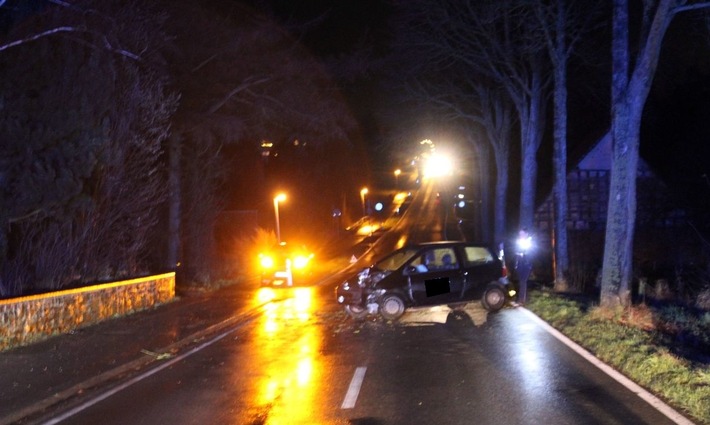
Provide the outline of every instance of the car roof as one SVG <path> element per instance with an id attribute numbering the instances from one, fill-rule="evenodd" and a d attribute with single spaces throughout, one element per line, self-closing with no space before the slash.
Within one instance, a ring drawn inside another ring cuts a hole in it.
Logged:
<path id="1" fill-rule="evenodd" d="M 444 245 L 448 246 L 451 245 L 474 246 L 483 246 L 488 247 L 489 245 L 484 243 L 463 241 L 455 240 L 451 240 L 447 241 L 435 241 L 425 242 L 414 244 L 408 245 L 414 247 L 421 247 L 440 246 Z"/>

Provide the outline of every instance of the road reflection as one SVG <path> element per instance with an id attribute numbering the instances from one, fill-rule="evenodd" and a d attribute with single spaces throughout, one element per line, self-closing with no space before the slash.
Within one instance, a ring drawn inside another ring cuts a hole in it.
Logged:
<path id="1" fill-rule="evenodd" d="M 321 331 L 315 323 L 316 299 L 313 288 L 293 288 L 272 290 L 263 287 L 257 296 L 259 303 L 267 302 L 264 314 L 257 325 L 256 341 L 261 367 L 256 374 L 258 379 L 256 401 L 263 415 L 262 419 L 264 424 L 308 424 L 313 423 L 313 414 L 319 411 L 319 401 L 322 390 L 322 375 L 324 368 L 318 356 L 322 341 Z"/>
<path id="2" fill-rule="evenodd" d="M 405 326 L 414 326 L 431 324 L 436 323 L 442 324 L 448 321 L 450 315 L 455 312 L 449 306 L 443 305 L 439 306 L 418 308 L 411 308 L 406 311 L 403 316 L 399 319 L 399 323 Z M 479 327 L 483 325 L 487 322 L 489 312 L 478 302 L 470 302 L 472 303 L 461 304 L 456 307 L 457 311 L 469 317 L 475 326 Z"/>

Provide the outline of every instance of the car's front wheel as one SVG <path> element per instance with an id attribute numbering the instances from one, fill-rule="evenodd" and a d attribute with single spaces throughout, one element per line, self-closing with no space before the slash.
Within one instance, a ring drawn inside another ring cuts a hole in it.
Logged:
<path id="1" fill-rule="evenodd" d="M 346 314 L 347 314 L 354 319 L 363 319 L 367 316 L 368 312 L 367 308 L 361 306 L 353 305 L 347 305 L 344 307 Z"/>
<path id="2" fill-rule="evenodd" d="M 503 289 L 497 286 L 489 286 L 484 293 L 482 299 L 482 303 L 484 307 L 489 311 L 494 312 L 500 310 L 504 306 L 506 301 L 505 296 Z"/>
<path id="3" fill-rule="evenodd" d="M 383 318 L 390 320 L 396 320 L 402 316 L 406 308 L 404 300 L 399 296 L 395 294 L 387 294 L 382 297 L 380 304 L 380 313 Z"/>

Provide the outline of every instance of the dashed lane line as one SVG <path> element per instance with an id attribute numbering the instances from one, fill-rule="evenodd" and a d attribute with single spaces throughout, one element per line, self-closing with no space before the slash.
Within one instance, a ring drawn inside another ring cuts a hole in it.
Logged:
<path id="1" fill-rule="evenodd" d="M 340 409 L 351 409 L 355 406 L 361 387 L 367 368 L 365 367 L 357 367 L 354 373 L 353 377 L 351 381 L 343 402 Z"/>

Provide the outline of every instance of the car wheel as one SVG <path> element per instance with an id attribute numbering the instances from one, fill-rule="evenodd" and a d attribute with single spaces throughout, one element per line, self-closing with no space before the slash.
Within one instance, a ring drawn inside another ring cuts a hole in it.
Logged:
<path id="1" fill-rule="evenodd" d="M 500 310 L 504 305 L 506 300 L 504 291 L 500 287 L 496 286 L 489 286 L 484 293 L 482 299 L 482 303 L 484 307 L 489 311 L 494 312 Z"/>
<path id="2" fill-rule="evenodd" d="M 393 294 L 387 294 L 382 297 L 380 304 L 380 312 L 382 316 L 386 319 L 391 320 L 396 320 L 403 315 L 406 308 L 404 301 L 400 296 Z"/>
<path id="3" fill-rule="evenodd" d="M 367 316 L 368 312 L 367 308 L 361 307 L 363 306 L 351 305 L 347 305 L 344 307 L 346 314 L 348 314 L 351 318 L 356 319 L 363 319 Z"/>

